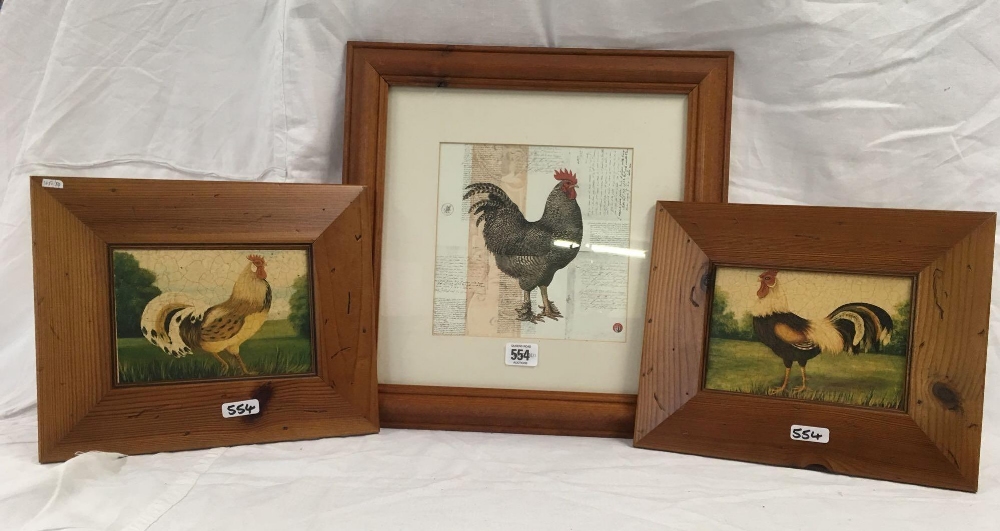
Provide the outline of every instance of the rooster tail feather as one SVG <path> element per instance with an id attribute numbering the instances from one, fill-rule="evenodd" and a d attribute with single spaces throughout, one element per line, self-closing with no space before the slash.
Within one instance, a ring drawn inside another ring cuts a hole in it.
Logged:
<path id="1" fill-rule="evenodd" d="M 500 187 L 491 183 L 478 182 L 467 186 L 463 199 L 467 200 L 479 194 L 485 194 L 485 197 L 481 197 L 469 206 L 469 213 L 476 217 L 476 226 L 482 223 L 490 224 L 501 210 L 512 208 L 520 215 L 520 210 Z"/>
<path id="2" fill-rule="evenodd" d="M 186 294 L 172 292 L 163 294 L 148 302 L 141 316 L 140 323 L 142 334 L 149 342 L 167 354 L 178 358 L 190 355 L 198 342 L 198 337 L 205 310 L 204 305 Z"/>
<path id="3" fill-rule="evenodd" d="M 867 303 L 849 303 L 839 307 L 829 314 L 828 319 L 842 334 L 844 343 L 843 350 L 857 354 L 862 351 L 873 351 L 878 352 L 891 341 L 891 337 L 894 326 L 893 320 L 885 310 L 875 305 Z"/>
<path id="4" fill-rule="evenodd" d="M 469 212 L 472 213 L 481 211 L 490 201 L 487 199 L 482 199 L 470 205 Z"/>
<path id="5" fill-rule="evenodd" d="M 806 334 L 812 343 L 820 348 L 822 352 L 833 353 L 843 352 L 845 343 L 844 334 L 843 330 L 828 319 L 810 320 L 806 332 Z"/>
<path id="6" fill-rule="evenodd" d="M 489 195 L 489 200 L 512 204 L 512 202 L 504 191 L 498 186 L 491 183 L 479 182 L 477 183 L 473 183 L 467 186 L 463 199 L 468 199 L 477 194 L 481 193 Z"/>
<path id="7" fill-rule="evenodd" d="M 488 199 L 483 199 L 471 205 L 469 211 L 474 216 L 476 216 L 476 227 L 488 217 L 492 217 L 492 213 L 496 211 L 495 207 L 491 207 Z"/>

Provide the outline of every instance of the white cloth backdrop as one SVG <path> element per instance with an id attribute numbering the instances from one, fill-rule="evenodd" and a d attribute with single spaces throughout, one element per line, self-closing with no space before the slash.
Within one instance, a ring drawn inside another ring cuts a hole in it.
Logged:
<path id="1" fill-rule="evenodd" d="M 1000 205 L 1000 34 L 996 30 L 1000 9 L 996 0 L 837 2 L 790 0 L 771 2 L 677 1 L 401 1 L 297 0 L 135 2 L 131 0 L 6 0 L 0 13 L 0 347 L 0 529 L 194 529 L 424 528 L 633 529 L 657 526 L 675 529 L 993 528 L 1000 514 L 1000 396 L 997 353 L 1000 312 L 992 321 L 980 494 L 975 496 L 859 479 L 631 449 L 628 441 L 385 430 L 377 436 L 124 458 L 110 454 L 87 454 L 64 465 L 42 466 L 35 463 L 33 320 L 27 176 L 31 174 L 329 182 L 340 181 L 344 78 L 344 43 L 350 39 L 422 42 L 664 49 L 731 49 L 736 51 L 730 198 L 740 202 L 997 210 Z"/>

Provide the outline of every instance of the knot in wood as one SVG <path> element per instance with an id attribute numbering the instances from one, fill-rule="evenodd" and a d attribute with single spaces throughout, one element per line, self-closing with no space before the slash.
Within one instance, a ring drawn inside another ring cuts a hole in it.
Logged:
<path id="1" fill-rule="evenodd" d="M 952 411 L 961 411 L 962 408 L 960 394 L 944 382 L 935 382 L 932 387 L 932 393 L 945 408 Z"/>

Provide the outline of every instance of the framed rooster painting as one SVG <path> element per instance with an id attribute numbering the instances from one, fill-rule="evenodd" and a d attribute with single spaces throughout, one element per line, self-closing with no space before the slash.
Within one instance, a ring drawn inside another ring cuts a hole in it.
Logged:
<path id="1" fill-rule="evenodd" d="M 852 475 L 970 491 L 977 489 L 995 223 L 995 213 L 750 205 L 715 205 L 660 202 L 657 207 L 634 443 L 639 447 L 822 470 Z"/>
<path id="2" fill-rule="evenodd" d="M 129 454 L 378 432 L 374 354 L 374 314 L 369 205 L 363 187 L 353 186 L 38 177 L 31 181 L 39 416 L 39 457 L 44 462 L 64 460 L 83 450 L 115 451 Z"/>
<path id="3" fill-rule="evenodd" d="M 378 328 L 381 419 L 385 426 L 627 437 L 632 433 L 654 203 L 659 199 L 723 202 L 726 198 L 733 57 L 732 52 L 682 52 L 348 43 L 344 182 L 372 187 L 378 296 Z"/>

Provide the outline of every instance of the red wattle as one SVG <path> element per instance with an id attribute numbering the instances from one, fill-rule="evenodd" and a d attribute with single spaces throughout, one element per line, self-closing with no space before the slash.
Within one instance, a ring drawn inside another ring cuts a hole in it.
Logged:
<path id="1" fill-rule="evenodd" d="M 761 282 L 761 285 L 757 292 L 758 299 L 759 298 L 763 298 L 768 295 L 769 289 L 765 282 Z"/>

